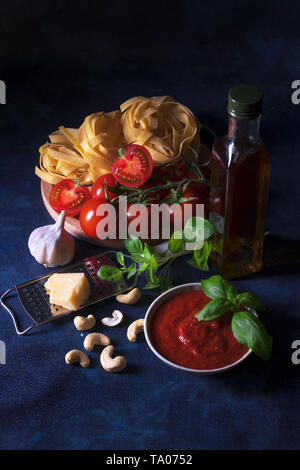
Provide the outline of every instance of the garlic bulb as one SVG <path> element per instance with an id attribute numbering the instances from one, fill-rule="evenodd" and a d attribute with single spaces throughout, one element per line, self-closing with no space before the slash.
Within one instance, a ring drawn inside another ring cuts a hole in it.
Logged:
<path id="1" fill-rule="evenodd" d="M 65 219 L 66 215 L 64 210 L 60 214 L 59 218 L 55 224 L 40 227 L 34 230 L 31 234 L 28 241 L 28 245 L 30 252 L 35 259 L 40 263 L 50 267 L 62 266 L 71 262 L 74 256 L 75 248 L 75 244 L 72 237 L 64 228 Z"/>

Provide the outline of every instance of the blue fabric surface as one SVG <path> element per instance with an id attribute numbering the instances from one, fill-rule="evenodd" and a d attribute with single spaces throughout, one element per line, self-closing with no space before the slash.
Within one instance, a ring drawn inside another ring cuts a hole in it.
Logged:
<path id="1" fill-rule="evenodd" d="M 34 174 L 34 166 L 38 160 L 38 148 L 58 125 L 78 126 L 86 115 L 103 109 L 109 111 L 131 96 L 168 94 L 190 107 L 205 125 L 211 128 L 220 136 L 226 132 L 226 96 L 231 86 L 242 81 L 255 83 L 264 89 L 265 97 L 262 136 L 271 154 L 273 161 L 267 227 L 270 233 L 266 248 L 266 264 L 261 273 L 233 282 L 238 289 L 256 293 L 267 307 L 262 319 L 274 338 L 274 351 L 268 363 L 253 355 L 239 367 L 223 375 L 203 377 L 181 373 L 166 366 L 153 355 L 143 338 L 132 344 L 126 339 L 126 328 L 132 320 L 143 317 L 156 292 L 146 292 L 138 305 L 121 307 L 126 316 L 123 326 L 108 331 L 118 353 L 126 355 L 129 367 L 120 374 L 108 374 L 99 366 L 99 353 L 90 353 L 93 365 L 88 369 L 64 365 L 64 355 L 69 349 L 82 348 L 83 336 L 74 327 L 71 316 L 42 327 L 26 337 L 18 337 L 7 313 L 0 309 L 0 339 L 6 343 L 7 352 L 6 365 L 0 364 L 0 449 L 299 449 L 300 367 L 291 363 L 291 341 L 300 338 L 299 313 L 299 238 L 299 141 L 300 107 L 291 103 L 291 82 L 300 78 L 299 5 L 298 1 L 286 1 L 284 11 L 278 1 L 216 2 L 166 2 L 154 3 L 146 13 L 141 4 L 135 9 L 124 2 L 101 3 L 102 14 L 93 1 L 73 11 L 57 1 L 30 3 L 17 14 L 16 1 L 3 6 L 1 25 L 0 78 L 7 84 L 7 104 L 0 107 L 1 210 L 0 217 L 0 291 L 43 274 L 46 270 L 32 258 L 27 247 L 28 236 L 35 227 L 52 223 L 40 196 L 40 181 Z M 175 284 L 199 280 L 201 273 L 188 267 L 182 258 L 175 263 L 172 275 Z M 87 309 L 99 318 L 116 308 L 115 300 L 109 300 Z M 76 260 L 97 252 L 98 248 L 76 240 Z M 99 332 L 105 330 L 98 319 Z"/>

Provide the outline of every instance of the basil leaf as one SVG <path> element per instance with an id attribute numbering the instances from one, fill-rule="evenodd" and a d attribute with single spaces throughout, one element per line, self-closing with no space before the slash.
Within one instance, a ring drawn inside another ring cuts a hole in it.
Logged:
<path id="1" fill-rule="evenodd" d="M 145 259 L 143 255 L 137 254 L 132 254 L 131 257 L 132 261 L 137 262 L 135 263 L 143 264 L 145 263 Z"/>
<path id="2" fill-rule="evenodd" d="M 143 252 L 143 245 L 140 239 L 132 235 L 127 239 L 123 241 L 126 249 L 131 253 L 136 254 L 142 254 Z"/>
<path id="3" fill-rule="evenodd" d="M 150 261 L 153 256 L 153 251 L 151 247 L 146 243 L 144 243 L 144 251 L 143 249 L 144 258 L 146 261 Z"/>
<path id="4" fill-rule="evenodd" d="M 158 282 L 158 279 L 156 275 L 156 272 L 158 268 L 158 264 L 154 257 L 153 256 L 150 260 L 149 265 L 149 272 L 148 270 L 149 275 L 149 279 L 154 283 Z"/>
<path id="5" fill-rule="evenodd" d="M 194 258 L 191 259 L 186 262 L 192 267 L 201 271 L 209 271 L 208 263 L 205 267 L 206 268 L 200 268 L 197 264 Z"/>
<path id="6" fill-rule="evenodd" d="M 135 275 L 136 273 L 137 267 L 135 263 L 131 264 L 128 268 L 128 270 L 127 279 L 128 279 Z"/>
<path id="7" fill-rule="evenodd" d="M 194 243 L 193 242 L 197 241 L 204 240 L 210 237 L 214 233 L 214 229 L 212 224 L 207 220 L 201 217 L 191 217 L 186 223 L 183 232 L 183 237 L 185 241 Z"/>
<path id="8" fill-rule="evenodd" d="M 149 266 L 148 263 L 142 263 L 139 268 L 139 272 L 141 273 L 145 271 L 148 267 Z"/>
<path id="9" fill-rule="evenodd" d="M 234 296 L 234 292 L 238 293 L 228 282 L 219 275 L 215 275 L 207 279 L 201 281 L 201 286 L 204 292 L 210 299 L 217 298 L 228 300 L 232 300 L 233 296 Z"/>
<path id="10" fill-rule="evenodd" d="M 257 355 L 261 357 L 265 360 L 269 359 L 271 354 L 273 338 L 268 334 L 264 327 L 262 323 L 253 313 L 245 311 L 241 311 L 234 313 L 232 319 L 232 330 L 233 334 L 237 341 L 243 344 L 253 350 Z"/>
<path id="11" fill-rule="evenodd" d="M 231 309 L 232 305 L 232 302 L 228 301 L 224 301 L 224 299 L 219 298 L 215 298 L 209 302 L 204 308 L 195 315 L 198 321 L 207 321 L 212 320 L 218 317 L 227 312 Z"/>
<path id="12" fill-rule="evenodd" d="M 124 256 L 122 252 L 117 252 L 116 256 L 117 260 L 120 265 L 124 266 Z"/>
<path id="13" fill-rule="evenodd" d="M 232 300 L 234 303 L 234 300 L 238 294 L 237 288 L 236 290 L 232 285 L 231 285 L 227 283 L 228 285 L 226 289 L 226 293 L 227 297 L 228 300 Z"/>
<path id="14" fill-rule="evenodd" d="M 251 293 L 247 292 L 243 293 L 241 293 L 236 296 L 234 300 L 235 305 L 243 306 L 258 311 L 264 310 L 264 306 L 258 297 Z"/>
<path id="15" fill-rule="evenodd" d="M 182 232 L 178 231 L 174 231 L 172 234 L 168 244 L 168 250 L 172 252 L 173 253 L 178 253 L 182 251 L 183 251 L 183 247 Z M 176 238 L 175 237 L 175 233 L 177 237 L 178 237 L 179 233 L 181 235 L 180 238 Z"/>
<path id="16" fill-rule="evenodd" d="M 123 275 L 121 270 L 118 268 L 113 266 L 105 265 L 106 266 L 102 266 L 98 271 L 97 274 L 100 278 L 111 281 L 117 281 L 121 279 L 122 279 Z"/>
<path id="17" fill-rule="evenodd" d="M 207 270 L 207 263 L 209 255 L 211 251 L 212 246 L 212 242 L 209 240 L 204 242 L 203 247 L 199 250 L 194 250 L 194 257 L 197 267 L 202 270 Z"/>

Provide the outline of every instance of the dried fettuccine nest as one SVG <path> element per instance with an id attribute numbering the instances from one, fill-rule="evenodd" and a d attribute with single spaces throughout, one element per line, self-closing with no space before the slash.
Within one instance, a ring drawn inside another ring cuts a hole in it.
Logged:
<path id="1" fill-rule="evenodd" d="M 154 164 L 158 165 L 164 163 L 172 163 L 181 157 L 182 154 L 186 154 L 190 152 L 189 148 L 192 147 L 198 152 L 201 146 L 199 132 L 201 125 L 192 112 L 185 106 L 177 102 L 172 98 L 168 96 L 152 97 L 153 98 L 139 97 L 132 98 L 122 104 L 120 108 L 123 114 L 122 118 L 124 135 L 128 143 L 133 142 L 137 144 L 145 146 L 151 154 Z"/>
<path id="2" fill-rule="evenodd" d="M 80 184 L 91 184 L 101 175 L 111 171 L 111 164 L 118 156 L 118 148 L 126 146 L 123 134 L 121 118 L 121 112 L 117 110 L 109 113 L 100 112 L 86 117 L 79 129 L 66 128 L 62 126 L 56 131 L 49 136 L 50 142 L 43 145 L 40 149 L 40 168 L 36 167 L 35 171 L 38 176 L 51 184 L 55 184 L 65 178 L 69 178 L 75 180 L 79 179 Z"/>
<path id="3" fill-rule="evenodd" d="M 90 171 L 93 181 L 103 174 L 111 172 L 111 166 L 114 160 L 119 157 L 117 149 L 126 147 L 126 142 L 124 138 L 120 111 L 114 111 L 109 113 L 105 113 L 101 112 L 87 116 L 78 131 L 79 145 L 86 161 L 88 162 Z"/>
<path id="4" fill-rule="evenodd" d="M 69 178 L 75 180 L 79 177 L 80 184 L 91 184 L 92 182 L 88 164 L 69 139 L 59 130 L 49 135 L 50 141 L 41 146 L 39 150 L 40 154 L 40 168 L 36 167 L 35 172 L 40 178 L 52 184 L 56 184 L 64 178 Z M 74 134 L 79 131 L 76 129 L 68 129 L 69 132 Z"/>

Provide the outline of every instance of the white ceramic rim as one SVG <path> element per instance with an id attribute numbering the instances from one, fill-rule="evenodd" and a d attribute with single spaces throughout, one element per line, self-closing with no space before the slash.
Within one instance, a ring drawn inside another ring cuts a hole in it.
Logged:
<path id="1" fill-rule="evenodd" d="M 150 348 L 155 355 L 162 361 L 169 366 L 186 372 L 190 372 L 198 374 L 207 375 L 220 373 L 225 372 L 237 366 L 249 356 L 252 352 L 251 348 L 239 359 L 235 362 L 226 366 L 220 368 L 214 369 L 194 369 L 185 367 L 177 364 L 167 359 L 156 350 L 152 343 L 149 330 L 152 316 L 156 311 L 158 307 L 168 299 L 181 292 L 185 292 L 191 290 L 201 290 L 201 282 L 195 282 L 180 285 L 170 289 L 159 296 L 152 302 L 147 311 L 145 316 L 144 323 L 144 332 L 147 343 Z"/>

